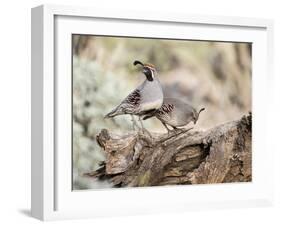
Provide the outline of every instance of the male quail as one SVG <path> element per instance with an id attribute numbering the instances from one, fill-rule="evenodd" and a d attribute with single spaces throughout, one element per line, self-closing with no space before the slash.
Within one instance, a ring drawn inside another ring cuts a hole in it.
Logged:
<path id="1" fill-rule="evenodd" d="M 173 98 L 164 98 L 163 104 L 160 109 L 156 110 L 156 111 L 146 115 L 143 119 L 144 120 L 155 116 L 158 120 L 159 119 L 168 131 L 169 134 L 170 130 L 167 125 L 171 126 L 174 129 L 180 129 L 177 127 L 182 127 L 186 125 L 192 121 L 195 125 L 197 121 L 201 111 L 205 110 L 205 108 L 201 108 L 198 113 L 192 106 L 181 100 Z"/>
<path id="2" fill-rule="evenodd" d="M 105 116 L 105 118 L 116 117 L 114 116 L 127 114 L 141 116 L 151 112 L 153 112 L 161 107 L 163 102 L 163 94 L 162 87 L 156 75 L 157 74 L 156 70 L 154 66 L 150 64 L 144 64 L 136 60 L 133 65 L 141 65 L 143 68 L 143 72 L 146 77 L 145 81 L 140 85 L 132 92 L 114 109 Z"/>

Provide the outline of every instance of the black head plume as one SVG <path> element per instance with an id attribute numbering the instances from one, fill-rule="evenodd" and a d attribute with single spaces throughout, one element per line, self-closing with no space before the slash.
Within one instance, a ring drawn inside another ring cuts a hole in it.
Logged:
<path id="1" fill-rule="evenodd" d="M 134 66 L 138 65 L 138 64 L 143 66 L 145 65 L 141 62 L 137 60 L 135 60 L 133 64 L 134 64 Z"/>
<path id="2" fill-rule="evenodd" d="M 193 121 L 195 125 L 197 121 L 201 112 L 205 110 L 205 108 L 202 108 L 198 111 L 200 112 L 194 111 L 193 114 Z"/>
<path id="3" fill-rule="evenodd" d="M 201 108 L 198 113 L 198 117 L 200 113 L 201 112 L 205 110 L 205 108 Z"/>

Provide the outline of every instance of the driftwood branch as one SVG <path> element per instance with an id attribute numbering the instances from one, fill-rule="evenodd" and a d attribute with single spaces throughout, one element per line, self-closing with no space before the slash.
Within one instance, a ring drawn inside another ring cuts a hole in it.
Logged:
<path id="1" fill-rule="evenodd" d="M 252 128 L 251 113 L 247 116 L 244 116 L 239 120 L 223 124 L 206 131 L 189 131 L 176 135 L 172 136 L 167 139 L 167 135 L 153 134 L 153 138 L 141 133 L 133 133 L 119 136 L 114 134 L 110 134 L 107 130 L 103 129 L 97 137 L 97 141 L 104 151 L 106 155 L 106 160 L 101 164 L 101 168 L 94 172 L 86 173 L 85 175 L 96 178 L 110 180 L 116 187 L 131 186 L 150 186 L 163 185 L 186 184 L 201 184 L 231 182 L 244 182 L 251 181 L 252 175 L 252 168 L 251 161 L 252 157 L 251 144 Z"/>

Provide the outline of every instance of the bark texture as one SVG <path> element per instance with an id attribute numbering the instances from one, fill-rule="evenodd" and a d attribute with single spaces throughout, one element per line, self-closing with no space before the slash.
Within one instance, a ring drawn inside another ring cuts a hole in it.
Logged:
<path id="1" fill-rule="evenodd" d="M 124 135 L 117 135 L 109 133 L 105 128 L 96 137 L 98 143 L 103 149 L 106 155 L 106 159 L 97 171 L 86 173 L 85 176 L 109 180 L 117 187 L 130 186 L 148 186 L 167 185 L 190 184 L 203 184 L 233 182 L 247 182 L 252 180 L 252 132 L 251 113 L 243 117 L 239 120 L 226 123 L 218 126 L 206 131 L 198 131 L 192 130 L 168 136 L 167 134 L 153 134 L 152 138 L 145 134 L 136 132 Z"/>

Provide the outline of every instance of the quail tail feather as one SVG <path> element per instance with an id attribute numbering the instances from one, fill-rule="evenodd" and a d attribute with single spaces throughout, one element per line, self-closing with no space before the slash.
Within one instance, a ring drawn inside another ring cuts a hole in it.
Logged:
<path id="1" fill-rule="evenodd" d="M 121 112 L 120 108 L 118 107 L 120 106 L 117 107 L 103 117 L 106 118 L 112 118 L 123 113 L 124 112 Z"/>
<path id="2" fill-rule="evenodd" d="M 146 120 L 155 116 L 154 114 L 147 114 L 149 115 L 145 115 L 142 120 Z"/>
<path id="3" fill-rule="evenodd" d="M 201 108 L 198 113 L 198 116 L 203 110 L 204 112 L 205 108 Z"/>
<path id="4" fill-rule="evenodd" d="M 115 116 L 114 113 L 116 112 L 112 111 L 110 112 L 103 117 L 106 118 L 111 118 Z"/>

